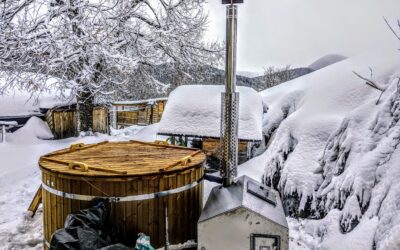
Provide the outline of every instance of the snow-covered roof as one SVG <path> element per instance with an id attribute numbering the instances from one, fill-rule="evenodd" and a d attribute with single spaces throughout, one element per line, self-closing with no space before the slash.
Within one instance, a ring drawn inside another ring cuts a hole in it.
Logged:
<path id="1" fill-rule="evenodd" d="M 40 114 L 40 109 L 49 109 L 58 106 L 62 106 L 69 105 L 75 103 L 75 98 L 72 97 L 64 100 L 58 96 L 55 92 L 51 91 L 42 93 L 38 98 L 36 98 L 26 91 L 15 91 L 15 92 L 0 94 L 0 117 L 19 117 Z"/>
<path id="2" fill-rule="evenodd" d="M 177 88 L 170 94 L 161 120 L 159 126 L 158 134 L 173 135 L 182 135 L 220 138 L 221 104 L 221 94 L 224 90 L 224 86 L 220 85 L 185 85 Z M 262 123 L 263 109 L 261 96 L 254 89 L 247 87 L 237 87 L 240 94 L 239 101 L 239 139 L 244 140 L 262 140 Z"/>
<path id="3" fill-rule="evenodd" d="M 153 103 L 159 101 L 165 101 L 169 98 L 165 97 L 161 97 L 159 98 L 154 98 L 142 100 L 137 100 L 131 101 L 127 100 L 123 101 L 117 101 L 113 102 L 113 105 L 131 105 L 145 103 Z"/>
<path id="4" fill-rule="evenodd" d="M 61 90 L 57 88 L 57 83 L 59 79 L 52 77 L 48 77 L 43 85 L 44 90 L 29 90 L 22 88 L 17 83 L 13 89 L 7 89 L 3 92 L 0 93 L 0 117 L 25 117 L 40 114 L 40 109 L 49 109 L 58 106 L 63 106 L 72 104 L 76 102 L 76 99 L 72 95 L 70 90 Z M 6 74 L 0 70 L 0 87 L 7 86 L 12 79 L 8 79 Z M 36 78 L 35 74 L 23 72 L 23 73 L 34 81 Z"/>
<path id="5" fill-rule="evenodd" d="M 18 122 L 16 121 L 0 121 L 0 125 L 9 126 L 17 126 L 18 124 Z"/>
<path id="6" fill-rule="evenodd" d="M 219 215 L 227 213 L 241 207 L 245 208 L 253 212 L 282 226 L 287 228 L 288 226 L 278 192 L 264 185 L 245 175 L 243 175 L 236 179 L 233 185 L 228 187 L 216 186 L 212 190 L 205 206 L 199 219 L 199 223 L 213 218 Z M 260 198 L 248 191 L 248 187 L 249 183 L 268 191 L 269 195 L 275 196 L 276 202 L 276 206 Z"/>

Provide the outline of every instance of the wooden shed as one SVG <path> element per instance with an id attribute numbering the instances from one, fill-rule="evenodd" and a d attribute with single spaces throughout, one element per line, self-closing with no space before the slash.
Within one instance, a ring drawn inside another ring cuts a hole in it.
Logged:
<path id="1" fill-rule="evenodd" d="M 77 116 L 76 105 L 71 105 L 67 106 L 60 106 L 50 109 L 46 113 L 46 120 L 50 128 L 53 133 L 55 139 L 61 139 L 76 136 L 78 135 L 77 124 Z M 105 106 L 95 106 L 93 109 L 93 126 L 92 131 L 102 133 L 109 134 L 109 119 L 108 108 Z"/>
<path id="2" fill-rule="evenodd" d="M 216 168 L 220 165 L 221 153 L 220 139 L 221 127 L 221 94 L 224 89 L 224 85 L 186 85 L 176 88 L 170 95 L 163 116 L 158 127 L 158 134 L 172 137 L 171 142 L 177 144 L 191 145 L 201 149 L 206 153 L 208 165 Z M 253 146 L 259 144 L 262 139 L 262 126 L 263 106 L 261 96 L 253 89 L 246 87 L 238 87 L 239 96 L 239 126 L 238 130 L 239 146 L 239 163 L 243 163 L 252 157 L 251 153 Z"/>
<path id="3" fill-rule="evenodd" d="M 220 166 L 219 165 L 222 158 L 222 150 L 220 140 L 219 138 L 215 138 L 205 137 L 206 138 L 202 138 L 202 143 L 201 141 L 202 146 L 200 147 L 207 156 L 208 158 L 208 162 L 212 165 Z M 240 164 L 245 162 L 249 159 L 251 158 L 251 149 L 253 145 L 253 142 L 242 140 L 239 141 L 238 150 L 238 163 Z"/>
<path id="4" fill-rule="evenodd" d="M 122 142 L 106 142 L 89 145 L 79 144 L 73 145 L 69 148 L 51 153 L 41 157 L 39 163 L 42 173 L 42 185 L 44 232 L 45 245 L 48 246 L 52 235 L 56 230 L 63 227 L 67 215 L 82 209 L 90 207 L 90 201 L 99 198 L 108 200 L 112 205 L 110 219 L 115 227 L 118 241 L 128 246 L 134 246 L 137 234 L 142 232 L 150 236 L 152 245 L 158 248 L 165 245 L 165 237 L 166 221 L 168 221 L 168 227 L 169 243 L 174 244 L 183 243 L 196 238 L 197 234 L 197 221 L 201 213 L 203 194 L 204 154 L 199 150 L 168 145 L 164 145 L 134 141 Z"/>
<path id="5" fill-rule="evenodd" d="M 152 99 L 133 101 L 120 101 L 112 103 L 113 127 L 118 129 L 134 125 L 140 125 L 144 126 L 160 122 L 167 100 L 167 98 L 156 98 Z"/>

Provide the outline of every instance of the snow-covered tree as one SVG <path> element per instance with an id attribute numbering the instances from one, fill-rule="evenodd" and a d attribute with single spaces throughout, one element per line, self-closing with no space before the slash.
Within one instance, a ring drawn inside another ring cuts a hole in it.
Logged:
<path id="1" fill-rule="evenodd" d="M 264 73 L 262 81 L 263 83 L 262 89 L 261 87 L 260 90 L 272 87 L 284 82 L 291 80 L 297 77 L 299 77 L 298 76 L 294 70 L 292 69 L 290 65 L 288 65 L 282 68 L 277 68 L 273 66 L 268 67 L 264 69 Z"/>
<path id="2" fill-rule="evenodd" d="M 77 98 L 78 104 L 79 130 L 86 131 L 92 127 L 92 108 L 96 96 L 112 94 L 116 89 L 129 85 L 132 79 L 139 78 L 144 80 L 140 85 L 135 84 L 139 92 L 149 88 L 162 89 L 166 87 L 141 68 L 172 62 L 177 65 L 192 64 L 218 63 L 222 53 L 219 43 L 207 44 L 202 41 L 207 23 L 207 16 L 203 9 L 204 0 L 37 0 L 26 0 L 12 1 L 2 0 L 0 7 L 0 15 L 4 24 L 1 28 L 0 37 L 0 69 L 6 70 L 11 80 L 2 88 L 14 88 L 17 84 L 23 88 L 45 89 L 44 82 L 49 75 L 61 79 L 54 87 L 61 89 L 71 89 Z M 20 72 L 28 71 L 37 74 L 38 78 L 33 81 Z"/>

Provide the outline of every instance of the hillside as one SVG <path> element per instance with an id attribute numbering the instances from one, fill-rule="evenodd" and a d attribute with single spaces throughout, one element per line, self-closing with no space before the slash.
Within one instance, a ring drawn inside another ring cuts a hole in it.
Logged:
<path id="1" fill-rule="evenodd" d="M 225 71 L 212 66 L 204 65 L 199 66 L 195 65 L 190 65 L 182 66 L 178 69 L 174 64 L 168 63 L 170 64 L 163 64 L 151 67 L 144 67 L 137 75 L 130 77 L 132 78 L 127 85 L 123 85 L 122 89 L 118 86 L 112 86 L 120 89 L 113 95 L 118 99 L 143 99 L 166 96 L 177 87 L 181 85 L 221 85 L 225 84 Z M 237 77 L 237 86 L 243 86 L 250 87 L 258 91 L 266 88 L 266 85 L 263 79 L 263 76 L 251 77 L 238 74 Z M 298 68 L 290 70 L 294 78 L 300 77 L 313 71 L 312 69 L 306 68 Z M 150 82 L 154 82 L 154 88 L 143 88 L 142 86 L 144 81 Z M 153 77 L 153 79 L 149 79 L 148 77 L 142 77 L 142 75 L 149 75 Z M 246 75 L 251 75 L 247 73 Z"/>
<path id="2" fill-rule="evenodd" d="M 315 71 L 326 67 L 330 65 L 344 60 L 348 58 L 344 56 L 336 54 L 328 54 L 318 59 L 307 67 Z"/>
<path id="3" fill-rule="evenodd" d="M 400 206 L 397 201 L 400 194 L 400 187 L 398 180 L 400 173 L 397 163 L 400 159 L 400 150 L 396 147 L 400 142 L 399 130 L 400 84 L 399 80 L 400 54 L 396 49 L 387 49 L 348 59 L 262 92 L 266 113 L 264 117 L 263 132 L 269 140 L 269 147 L 261 157 L 265 163 L 264 181 L 280 191 L 289 215 L 296 217 L 311 218 L 318 220 L 291 220 L 292 240 L 305 248 L 344 249 L 371 249 L 374 245 L 378 249 L 398 249 L 400 245 L 399 236 Z M 370 76 L 369 66 L 373 71 L 372 81 L 385 91 L 379 101 L 380 91 L 366 85 L 364 81 L 353 74 L 353 70 L 366 77 Z"/>
<path id="4" fill-rule="evenodd" d="M 289 75 L 291 80 L 308 74 L 314 71 L 313 69 L 309 68 L 293 68 L 295 69 L 290 69 L 276 72 L 271 74 L 270 78 L 274 78 L 276 77 L 280 80 L 278 84 L 279 84 L 285 81 L 285 80 L 282 81 L 279 75 Z M 264 76 L 259 76 L 257 77 L 251 79 L 253 80 L 255 84 L 253 88 L 254 88 L 259 91 L 265 90 L 268 86 L 264 79 Z"/>

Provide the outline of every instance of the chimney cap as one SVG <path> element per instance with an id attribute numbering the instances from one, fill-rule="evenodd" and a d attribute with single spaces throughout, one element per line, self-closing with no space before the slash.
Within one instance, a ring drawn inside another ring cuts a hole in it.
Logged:
<path id="1" fill-rule="evenodd" d="M 244 0 L 222 0 L 222 4 L 240 4 L 244 2 Z"/>

